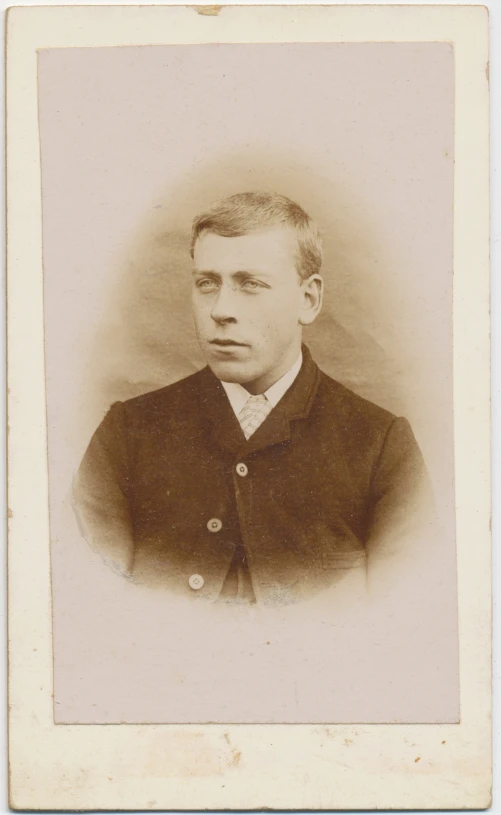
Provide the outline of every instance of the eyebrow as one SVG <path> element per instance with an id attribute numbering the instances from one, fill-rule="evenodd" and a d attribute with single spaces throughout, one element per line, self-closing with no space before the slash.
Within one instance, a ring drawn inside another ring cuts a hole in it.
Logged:
<path id="1" fill-rule="evenodd" d="M 242 279 L 248 277 L 262 277 L 266 278 L 269 277 L 269 273 L 259 270 L 250 270 L 241 270 L 231 273 L 230 276 L 237 279 Z M 205 276 L 217 278 L 221 278 L 221 273 L 213 270 L 200 270 L 194 269 L 192 273 L 195 276 Z"/>

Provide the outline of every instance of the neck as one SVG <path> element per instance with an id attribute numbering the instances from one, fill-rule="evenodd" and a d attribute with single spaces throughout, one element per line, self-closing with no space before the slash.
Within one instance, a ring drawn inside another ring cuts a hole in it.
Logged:
<path id="1" fill-rule="evenodd" d="M 301 350 L 301 338 L 300 338 L 289 347 L 277 365 L 271 370 L 251 382 L 242 383 L 242 386 L 252 395 L 262 394 L 276 383 L 283 376 L 290 370 L 298 358 Z"/>

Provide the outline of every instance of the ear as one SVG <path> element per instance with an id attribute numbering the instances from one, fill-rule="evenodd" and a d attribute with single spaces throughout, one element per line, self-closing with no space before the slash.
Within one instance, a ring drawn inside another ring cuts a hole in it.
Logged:
<path id="1" fill-rule="evenodd" d="M 301 306 L 299 319 L 299 323 L 304 326 L 311 324 L 314 321 L 321 309 L 323 300 L 323 289 L 324 287 L 323 278 L 319 275 L 315 273 L 301 283 Z"/>

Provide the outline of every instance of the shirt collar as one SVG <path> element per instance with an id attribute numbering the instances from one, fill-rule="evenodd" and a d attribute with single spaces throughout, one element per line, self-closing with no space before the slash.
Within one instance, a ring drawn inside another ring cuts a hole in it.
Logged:
<path id="1" fill-rule="evenodd" d="M 272 406 L 274 408 L 294 382 L 301 368 L 303 356 L 301 351 L 294 365 L 273 385 L 267 390 L 264 394 Z M 237 418 L 249 398 L 250 394 L 243 386 L 238 383 L 221 382 L 233 410 Z"/>

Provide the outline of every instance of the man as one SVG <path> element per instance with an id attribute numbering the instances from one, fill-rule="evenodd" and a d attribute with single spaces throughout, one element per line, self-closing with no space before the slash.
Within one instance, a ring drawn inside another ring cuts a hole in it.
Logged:
<path id="1" fill-rule="evenodd" d="M 194 261 L 192 295 L 196 333 L 208 367 L 165 388 L 113 405 L 91 440 L 79 472 L 76 487 L 78 510 L 88 536 L 107 560 L 134 580 L 214 601 L 286 603 L 305 598 L 331 585 L 355 569 L 363 571 L 378 554 L 397 550 L 415 519 L 415 508 L 426 479 L 424 464 L 408 422 L 359 397 L 319 370 L 302 340 L 302 329 L 314 321 L 322 306 L 322 250 L 319 232 L 311 219 L 295 202 L 276 194 L 248 192 L 223 199 L 193 221 L 191 253 Z"/>

